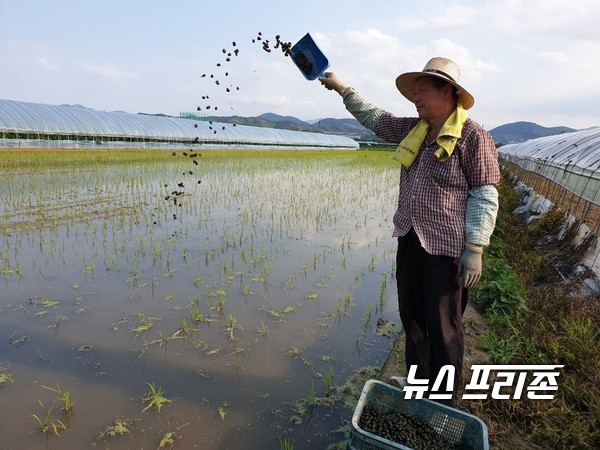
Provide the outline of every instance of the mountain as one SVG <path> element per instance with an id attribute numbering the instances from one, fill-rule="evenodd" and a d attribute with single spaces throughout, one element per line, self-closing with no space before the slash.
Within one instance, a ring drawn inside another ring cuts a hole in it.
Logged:
<path id="1" fill-rule="evenodd" d="M 292 116 L 283 116 L 272 113 L 264 113 L 259 116 L 253 117 L 231 116 L 191 117 L 196 119 L 227 123 L 234 123 L 239 125 L 243 125 L 263 127 L 330 134 L 344 135 L 359 140 L 368 140 L 373 141 L 377 139 L 373 132 L 362 126 L 356 119 L 350 118 L 339 119 L 329 118 L 317 120 L 314 125 Z"/>
<path id="2" fill-rule="evenodd" d="M 501 125 L 489 131 L 497 144 L 507 144 L 521 142 L 531 139 L 560 134 L 566 132 L 571 132 L 576 130 L 574 129 L 562 126 L 556 127 L 544 127 L 531 122 L 526 122 L 522 121 Z"/>
<path id="3" fill-rule="evenodd" d="M 257 117 L 273 122 L 277 123 L 282 122 L 289 122 L 296 123 L 300 125 L 311 125 L 306 122 L 293 116 L 283 116 L 273 113 L 268 112 L 261 115 Z"/>
<path id="4" fill-rule="evenodd" d="M 325 118 L 308 121 L 304 121 L 293 116 L 283 116 L 269 112 L 255 117 L 231 116 L 218 116 L 202 117 L 191 114 L 187 118 L 251 126 L 312 132 L 343 135 L 361 141 L 383 142 L 371 131 L 364 127 L 355 118 L 344 118 L 340 119 L 330 118 Z M 534 123 L 521 121 L 502 125 L 489 131 L 497 145 L 521 142 L 531 139 L 575 131 L 575 129 L 562 126 L 556 127 L 544 127 Z"/>

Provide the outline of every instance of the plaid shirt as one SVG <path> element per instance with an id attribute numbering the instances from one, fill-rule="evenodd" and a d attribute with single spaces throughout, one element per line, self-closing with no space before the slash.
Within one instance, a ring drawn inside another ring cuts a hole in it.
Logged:
<path id="1" fill-rule="evenodd" d="M 429 254 L 442 255 L 459 258 L 464 248 L 466 213 L 469 190 L 475 187 L 498 184 L 500 177 L 497 152 L 494 141 L 490 134 L 471 119 L 467 119 L 463 127 L 462 134 L 450 158 L 441 164 L 434 155 L 438 147 L 435 141 L 431 142 L 426 138 L 415 161 L 408 170 L 402 167 L 400 181 L 398 206 L 393 218 L 394 228 L 393 236 L 404 236 L 412 227 L 419 237 L 422 246 Z M 387 112 L 381 112 L 374 130 L 378 137 L 392 143 L 399 143 L 418 122 L 419 118 L 399 118 Z"/>

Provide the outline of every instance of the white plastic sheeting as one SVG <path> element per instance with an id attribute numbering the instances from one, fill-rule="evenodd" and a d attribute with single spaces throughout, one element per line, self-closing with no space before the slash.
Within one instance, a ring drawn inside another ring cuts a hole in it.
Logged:
<path id="1" fill-rule="evenodd" d="M 204 121 L 199 121 L 170 117 L 133 114 L 122 112 L 104 112 L 77 106 L 53 105 L 7 100 L 0 100 L 0 139 L 4 145 L 11 146 L 7 141 L 12 139 L 38 141 L 36 146 L 49 147 L 83 147 L 78 139 L 110 139 L 113 147 L 119 140 L 127 142 L 123 146 L 131 147 L 130 142 L 138 142 L 134 147 L 155 148 L 160 146 L 152 143 L 185 143 L 223 147 L 277 147 L 330 149 L 358 149 L 358 142 L 345 136 L 246 126 Z M 53 139 L 62 141 L 52 144 Z"/>
<path id="2" fill-rule="evenodd" d="M 600 205 L 600 127 L 585 130 L 535 139 L 521 143 L 501 146 L 498 150 L 500 157 L 517 165 L 525 170 L 536 173 L 562 186 L 582 198 L 596 205 Z"/>
<path id="3" fill-rule="evenodd" d="M 580 220 L 578 231 L 580 235 L 574 244 L 576 245 L 589 233 L 593 233 L 600 238 L 600 126 L 590 129 L 535 139 L 521 143 L 506 145 L 497 148 L 501 160 L 511 163 L 520 168 L 519 172 L 534 183 L 534 187 L 528 187 L 531 192 L 525 198 L 527 203 L 515 212 L 537 212 L 533 209 L 536 202 L 554 202 L 568 211 L 568 216 L 571 221 Z M 600 240 L 598 238 L 581 261 L 596 273 L 596 279 L 588 282 L 600 287 Z M 546 185 L 547 181 L 539 180 L 549 180 L 565 190 Z M 534 190 L 539 188 L 543 195 L 554 195 L 547 199 Z M 569 191 L 569 196 L 563 193 Z"/>

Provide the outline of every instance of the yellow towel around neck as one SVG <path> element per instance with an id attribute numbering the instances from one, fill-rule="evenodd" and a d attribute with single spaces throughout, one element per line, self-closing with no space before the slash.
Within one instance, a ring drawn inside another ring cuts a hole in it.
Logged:
<path id="1" fill-rule="evenodd" d="M 457 141 L 461 136 L 463 126 L 468 117 L 467 112 L 461 105 L 458 105 L 454 112 L 448 117 L 436 139 L 439 149 L 434 153 L 440 163 L 448 160 L 453 152 Z M 429 123 L 424 120 L 420 120 L 416 126 L 412 129 L 399 145 L 392 158 L 398 161 L 408 170 L 416 158 L 430 128 Z"/>

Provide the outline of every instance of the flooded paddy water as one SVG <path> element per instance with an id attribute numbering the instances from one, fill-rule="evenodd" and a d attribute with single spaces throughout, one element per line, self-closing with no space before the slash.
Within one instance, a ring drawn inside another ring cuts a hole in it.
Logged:
<path id="1" fill-rule="evenodd" d="M 345 383 L 358 369 L 380 365 L 393 343 L 389 330 L 381 334 L 380 319 L 398 324 L 394 274 L 396 242 L 392 237 L 392 216 L 397 199 L 398 168 L 388 152 L 225 151 L 201 152 L 195 165 L 187 155 L 161 152 L 5 152 L 0 168 L 0 448 L 113 449 L 193 448 L 210 449 L 307 448 L 322 448 L 344 442 L 353 409 L 352 401 L 344 401 Z"/>

